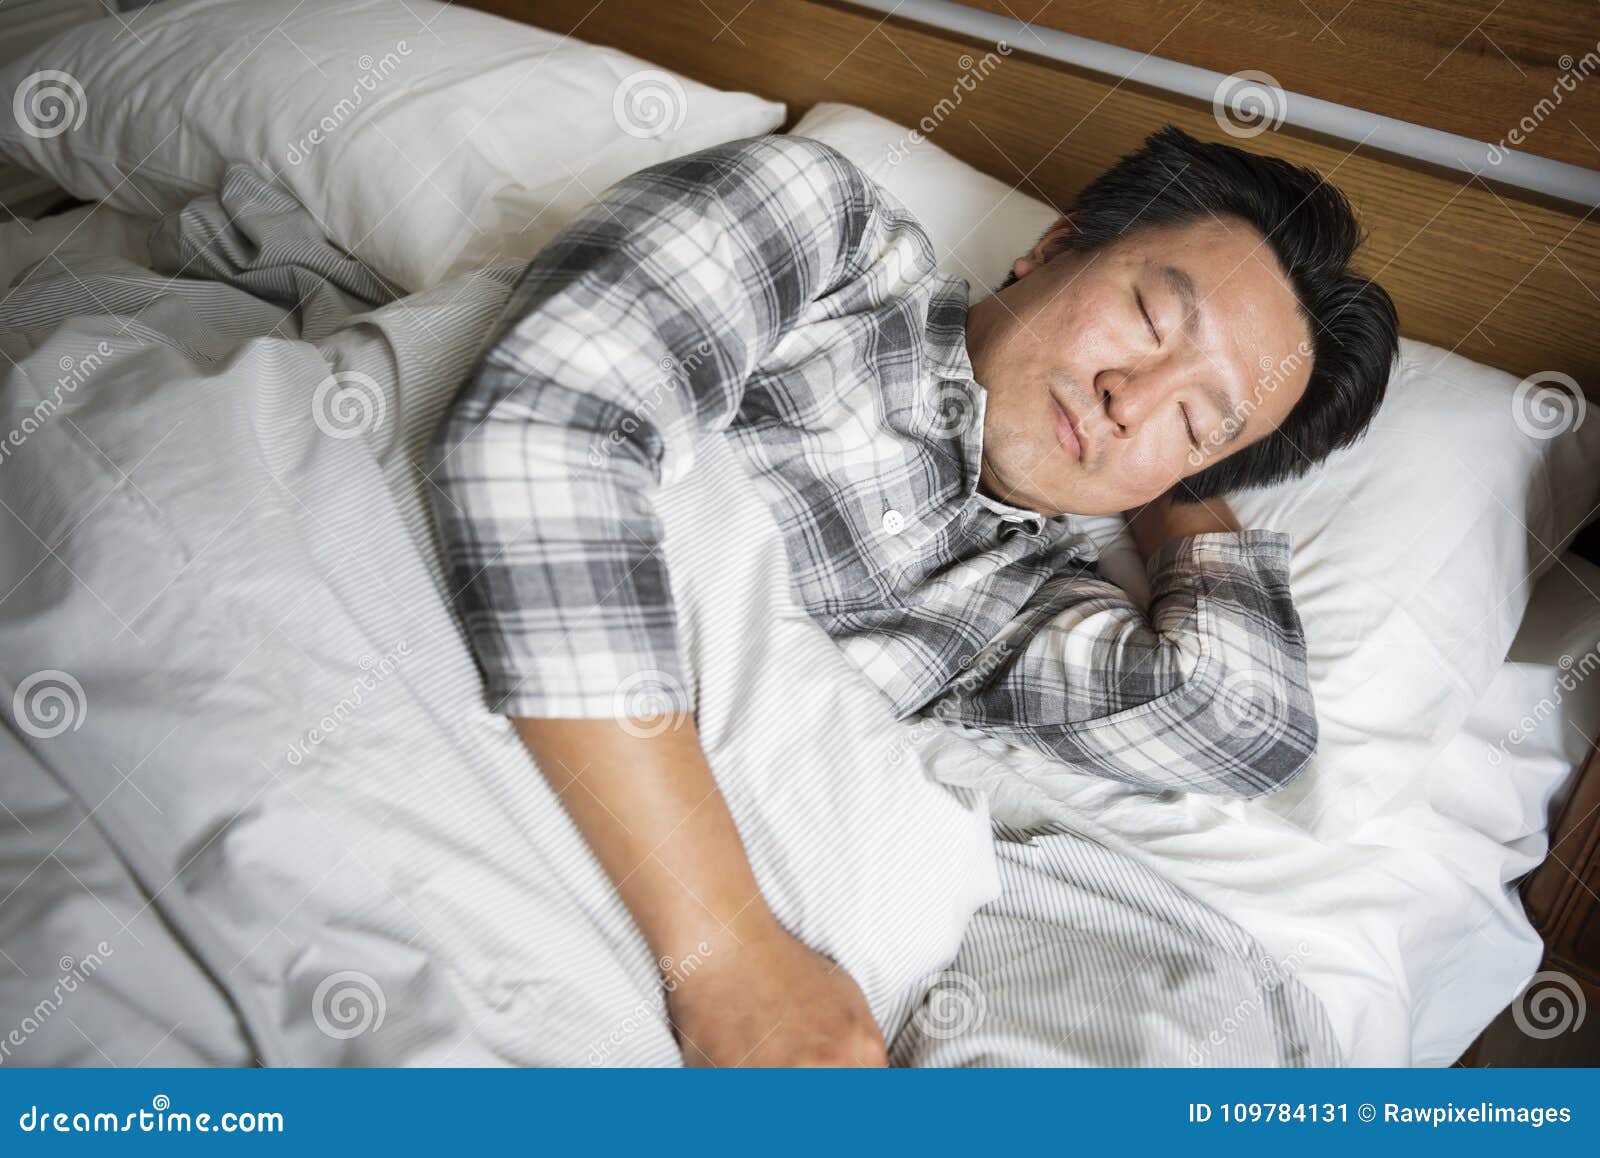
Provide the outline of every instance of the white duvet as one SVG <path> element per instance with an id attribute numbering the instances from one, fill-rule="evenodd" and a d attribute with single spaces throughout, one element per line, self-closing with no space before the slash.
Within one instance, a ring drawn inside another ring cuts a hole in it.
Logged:
<path id="1" fill-rule="evenodd" d="M 487 713 L 470 653 L 449 612 L 414 462 L 515 271 L 410 298 L 318 345 L 266 337 L 229 348 L 176 289 L 155 293 L 131 328 L 110 317 L 79 317 L 6 340 L 25 369 L 5 396 L 8 424 L 23 425 L 62 366 L 96 364 L 13 453 L 0 550 L 0 635 L 8 699 L 27 744 L 72 791 L 244 1017 L 264 1062 L 658 1064 L 679 1056 L 661 1013 L 656 963 L 506 719 Z M 684 581 L 684 647 L 700 680 L 700 729 L 769 901 L 796 935 L 843 961 L 884 1021 L 955 952 L 969 914 L 997 890 L 986 809 L 926 777 L 913 732 L 858 680 L 829 638 L 792 606 L 778 532 L 719 444 L 708 444 L 695 471 L 663 497 L 669 563 Z M 364 401 L 386 415 L 372 433 L 336 438 L 309 417 L 317 386 L 333 374 L 383 387 Z M 366 1012 L 367 1032 L 340 1035 L 338 1016 Z"/>

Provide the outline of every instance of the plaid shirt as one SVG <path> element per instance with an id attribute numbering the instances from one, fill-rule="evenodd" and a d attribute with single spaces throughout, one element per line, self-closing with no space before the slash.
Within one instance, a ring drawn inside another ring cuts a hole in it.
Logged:
<path id="1" fill-rule="evenodd" d="M 1280 787 L 1310 760 L 1317 734 L 1301 627 L 1289 594 L 1289 539 L 1281 532 L 1214 533 L 1168 541 L 1148 563 L 1153 589 L 1149 616 L 1097 573 L 1097 549 L 1068 516 L 1043 517 L 977 493 L 985 398 L 965 351 L 966 282 L 939 274 L 929 238 L 901 204 L 828 145 L 781 134 L 732 142 L 641 170 L 613 186 L 532 260 L 508 303 L 493 343 L 431 445 L 434 503 L 460 611 L 483 669 L 493 710 L 522 717 L 605 717 L 694 708 L 677 652 L 674 610 L 651 494 L 709 432 L 732 439 L 780 522 L 799 600 L 904 717 L 925 713 L 1034 747 L 1078 769 L 1146 787 L 1253 796 Z"/>

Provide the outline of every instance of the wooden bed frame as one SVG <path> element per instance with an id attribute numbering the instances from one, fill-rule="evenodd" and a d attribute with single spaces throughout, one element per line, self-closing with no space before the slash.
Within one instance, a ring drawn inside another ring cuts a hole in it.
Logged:
<path id="1" fill-rule="evenodd" d="M 1157 0 L 1137 6 L 1111 0 L 967 0 L 970 6 L 1225 73 L 1261 68 L 1286 88 L 1492 143 L 1502 141 L 1580 61 L 1599 62 L 1600 13 L 1582 0 L 1533 0 L 1481 19 L 1447 0 L 1360 6 L 1327 22 L 1298 0 L 1209 0 L 1201 16 L 1193 0 Z M 1362 269 L 1383 284 L 1398 305 L 1403 333 L 1522 376 L 1555 370 L 1578 380 L 1589 399 L 1600 402 L 1600 214 L 1596 210 L 1342 141 L 1283 126 L 1238 143 L 1315 167 L 1349 195 L 1369 235 Z M 718 88 L 748 91 L 788 103 L 789 127 L 819 100 L 856 104 L 906 126 L 918 126 L 993 44 L 833 0 L 470 0 L 473 6 L 587 41 L 615 47 Z M 1156 127 L 1171 122 L 1200 138 L 1228 141 L 1208 103 L 1095 74 L 1033 53 L 1026 32 L 927 136 L 980 170 L 1058 207 Z M 1590 1004 L 1600 1005 L 1600 747 L 1593 745 L 1553 831 L 1551 857 L 1523 883 L 1531 915 L 1549 945 L 1549 963 L 1595 985 Z M 1600 168 L 1600 133 L 1582 129 L 1600 123 L 1599 76 L 1572 91 L 1554 116 L 1542 110 L 1522 149 L 1590 168 Z M 1600 527 L 1592 527 L 1578 548 L 1600 562 Z"/>

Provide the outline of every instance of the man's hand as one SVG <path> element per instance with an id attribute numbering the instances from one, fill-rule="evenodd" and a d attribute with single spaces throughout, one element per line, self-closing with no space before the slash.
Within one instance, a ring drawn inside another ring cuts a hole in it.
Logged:
<path id="1" fill-rule="evenodd" d="M 792 938 L 778 923 L 761 895 L 727 804 L 715 782 L 691 717 L 670 717 L 636 721 L 514 718 L 517 729 L 621 896 L 656 956 L 676 963 L 667 969 L 668 1008 L 688 1064 L 733 1066 L 885 1065 L 885 1045 L 858 986 L 844 971 Z"/>
<path id="2" fill-rule="evenodd" d="M 1222 497 L 1196 502 L 1175 499 L 1173 491 L 1169 490 L 1150 502 L 1123 513 L 1143 559 L 1148 561 L 1164 543 L 1172 539 L 1214 532 L 1237 532 L 1243 529 Z"/>
<path id="3" fill-rule="evenodd" d="M 747 1067 L 836 1066 L 845 1067 L 882 1067 L 887 1064 L 886 1045 L 860 989 L 844 969 L 797 941 L 773 921 L 765 930 L 708 952 L 682 979 L 669 979 L 668 1010 L 688 1066 Z"/>

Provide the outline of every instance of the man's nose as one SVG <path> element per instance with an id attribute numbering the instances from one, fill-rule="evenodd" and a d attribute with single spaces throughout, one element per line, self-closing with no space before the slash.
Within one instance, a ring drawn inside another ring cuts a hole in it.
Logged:
<path id="1" fill-rule="evenodd" d="M 1129 437 L 1154 413 L 1170 403 L 1182 387 L 1183 377 L 1173 366 L 1164 362 L 1144 365 L 1132 370 L 1115 369 L 1103 371 L 1096 379 L 1097 394 L 1117 437 Z"/>

